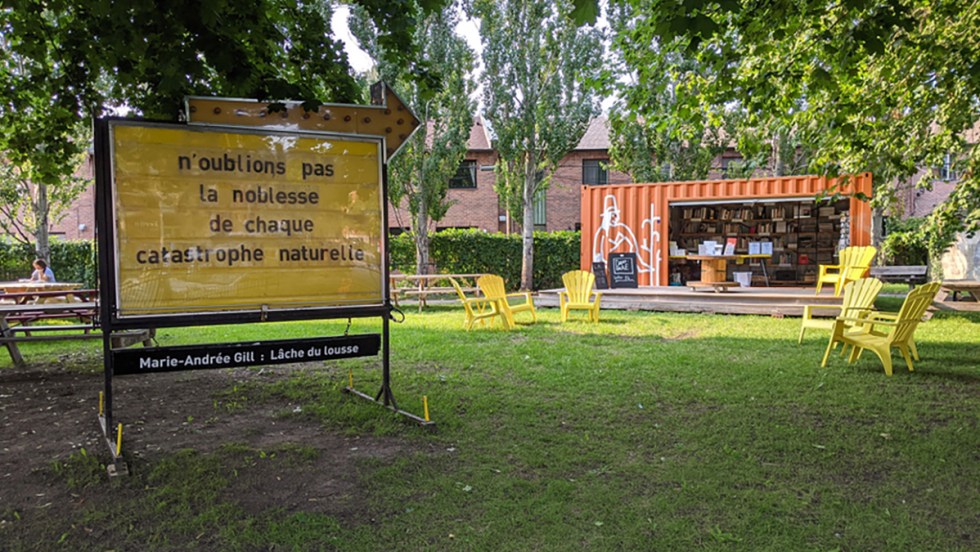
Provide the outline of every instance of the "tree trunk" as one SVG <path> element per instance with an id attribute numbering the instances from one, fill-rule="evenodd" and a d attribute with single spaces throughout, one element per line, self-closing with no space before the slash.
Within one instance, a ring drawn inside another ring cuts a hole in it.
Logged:
<path id="1" fill-rule="evenodd" d="M 420 194 L 419 204 L 419 208 L 416 216 L 414 232 L 414 238 L 416 249 L 416 270 L 417 274 L 428 274 L 430 266 L 429 253 L 428 218 L 427 205 L 425 205 L 424 194 Z"/>
<path id="2" fill-rule="evenodd" d="M 785 171 L 785 161 L 783 158 L 783 143 L 784 137 L 781 130 L 776 130 L 772 139 L 772 161 L 773 165 L 772 170 L 773 176 L 778 177 L 783 176 Z"/>
<path id="3" fill-rule="evenodd" d="M 534 187 L 533 182 L 534 174 L 526 177 L 524 189 L 522 237 L 522 264 L 521 289 L 529 291 L 533 290 L 533 263 L 534 251 L 533 242 L 534 220 Z"/>
<path id="4" fill-rule="evenodd" d="M 871 238 L 871 245 L 880 248 L 884 238 L 884 219 L 883 210 L 879 207 L 875 207 L 872 211 Z"/>
<path id="5" fill-rule="evenodd" d="M 34 234 L 36 242 L 35 246 L 37 257 L 43 259 L 50 265 L 50 251 L 48 221 L 49 206 L 47 192 L 46 184 L 41 183 L 36 185 L 35 216 L 36 225 Z"/>
<path id="6" fill-rule="evenodd" d="M 425 193 L 422 189 L 424 185 L 425 174 L 419 174 L 418 198 L 419 200 L 418 210 L 415 214 L 415 222 L 413 230 L 415 234 L 415 274 L 429 274 L 429 207 L 426 203 L 425 198 Z"/>

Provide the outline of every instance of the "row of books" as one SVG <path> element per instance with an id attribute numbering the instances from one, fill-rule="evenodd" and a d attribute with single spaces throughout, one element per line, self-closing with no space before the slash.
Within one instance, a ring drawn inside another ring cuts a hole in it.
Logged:
<path id="1" fill-rule="evenodd" d="M 767 219 L 776 220 L 806 218 L 817 216 L 821 218 L 840 218 L 834 206 L 818 206 L 811 204 L 801 203 L 789 205 L 763 205 L 723 207 L 704 206 L 694 207 L 684 207 L 681 212 L 682 219 L 695 221 L 710 220 L 741 222 L 752 221 L 758 219 Z"/>

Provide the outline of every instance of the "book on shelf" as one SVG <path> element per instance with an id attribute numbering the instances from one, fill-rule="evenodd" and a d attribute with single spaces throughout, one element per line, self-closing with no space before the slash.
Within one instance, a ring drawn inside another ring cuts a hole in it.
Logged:
<path id="1" fill-rule="evenodd" d="M 727 256 L 734 255 L 736 246 L 737 238 L 728 238 L 726 241 L 723 254 Z"/>
<path id="2" fill-rule="evenodd" d="M 761 244 L 761 253 L 759 254 L 766 255 L 773 255 L 773 242 L 763 241 Z"/>
<path id="3" fill-rule="evenodd" d="M 761 254 L 761 242 L 750 242 L 748 245 L 748 255 L 757 255 Z"/>

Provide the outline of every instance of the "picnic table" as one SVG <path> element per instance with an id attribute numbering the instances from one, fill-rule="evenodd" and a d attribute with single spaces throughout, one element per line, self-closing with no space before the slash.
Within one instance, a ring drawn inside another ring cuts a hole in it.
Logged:
<path id="1" fill-rule="evenodd" d="M 94 300 L 98 295 L 96 290 L 74 290 L 52 291 L 43 291 L 0 294 L 0 345 L 5 346 L 15 366 L 22 366 L 25 362 L 17 344 L 27 342 L 97 338 L 102 336 L 101 329 L 96 321 L 98 305 Z M 120 348 L 139 342 L 150 346 L 155 335 L 155 329 L 144 330 L 132 330 L 114 333 L 111 338 L 113 348 Z M 66 324 L 35 324 L 36 321 L 67 320 L 73 322 Z"/>
<path id="2" fill-rule="evenodd" d="M 479 295 L 480 291 L 475 282 L 482 274 L 428 274 L 424 275 L 392 274 L 390 278 L 390 291 L 393 302 L 399 307 L 399 297 L 416 297 L 418 301 L 418 307 L 419 313 L 427 303 L 427 298 L 432 295 L 455 295 L 456 291 L 449 282 L 449 278 L 456 279 L 464 293 Z"/>
<path id="3" fill-rule="evenodd" d="M 941 287 L 941 296 L 938 300 L 943 300 L 951 292 L 953 301 L 957 301 L 957 295 L 961 293 L 969 295 L 973 302 L 980 302 L 980 281 L 960 280 L 952 280 L 942 282 Z"/>
<path id="4" fill-rule="evenodd" d="M 0 292 L 0 304 L 30 304 L 54 302 L 86 302 L 95 301 L 98 295 L 98 291 L 91 289 L 76 289 L 56 290 L 23 291 L 6 293 Z"/>
<path id="5" fill-rule="evenodd" d="M 68 291 L 80 289 L 84 286 L 80 283 L 62 282 L 42 282 L 25 280 L 19 281 L 10 281 L 0 282 L 0 293 L 14 293 L 58 291 Z"/>

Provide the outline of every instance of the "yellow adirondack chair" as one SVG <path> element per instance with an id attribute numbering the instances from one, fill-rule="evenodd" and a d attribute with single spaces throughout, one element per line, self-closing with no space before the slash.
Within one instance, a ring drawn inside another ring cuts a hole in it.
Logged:
<path id="1" fill-rule="evenodd" d="M 844 288 L 843 300 L 840 307 L 833 305 L 805 305 L 798 342 L 802 344 L 806 329 L 832 330 L 836 320 L 832 318 L 813 318 L 815 311 L 822 309 L 839 309 L 837 316 L 842 317 L 856 317 L 873 309 L 874 302 L 883 285 L 881 281 L 875 278 L 863 278 L 847 283 Z"/>
<path id="2" fill-rule="evenodd" d="M 872 246 L 850 246 L 840 251 L 838 265 L 820 265 L 816 285 L 816 294 L 820 294 L 823 283 L 834 284 L 835 296 L 839 296 L 845 284 L 849 281 L 853 281 L 862 278 L 868 270 L 877 252 L 876 248 Z"/>
<path id="3" fill-rule="evenodd" d="M 874 313 L 862 318 L 839 317 L 834 327 L 832 336 L 820 366 L 826 366 L 829 354 L 836 343 L 854 346 L 848 360 L 850 364 L 858 359 L 864 349 L 869 349 L 875 353 L 882 362 L 886 375 L 892 376 L 891 348 L 898 348 L 905 360 L 909 371 L 913 371 L 912 358 L 920 360 L 913 339 L 914 333 L 926 310 L 932 303 L 941 283 L 933 282 L 918 287 L 908 294 L 898 314 Z M 850 330 L 846 325 L 851 324 Z"/>
<path id="4" fill-rule="evenodd" d="M 536 313 L 530 292 L 507 293 L 501 276 L 488 274 L 477 279 L 477 285 L 488 301 L 492 302 L 497 310 L 502 313 L 505 325 L 509 330 L 515 326 L 513 314 L 528 311 L 532 317 L 532 322 L 536 322 Z M 523 298 L 524 302 L 510 303 L 510 298 Z"/>
<path id="5" fill-rule="evenodd" d="M 492 325 L 492 319 L 501 314 L 497 309 L 494 303 L 483 298 L 468 298 L 457 281 L 453 278 L 449 278 L 450 283 L 454 288 L 460 300 L 463 305 L 466 317 L 464 324 L 465 329 L 469 331 L 476 322 L 483 324 L 485 320 L 490 320 Z"/>
<path id="6" fill-rule="evenodd" d="M 576 270 L 565 273 L 562 277 L 565 287 L 564 291 L 559 292 L 560 306 L 562 322 L 567 321 L 570 310 L 584 310 L 588 311 L 590 321 L 599 322 L 599 315 L 601 296 L 601 292 L 594 292 L 593 288 L 595 280 L 595 275 L 588 271 Z M 594 296 L 594 302 L 589 301 Z"/>

